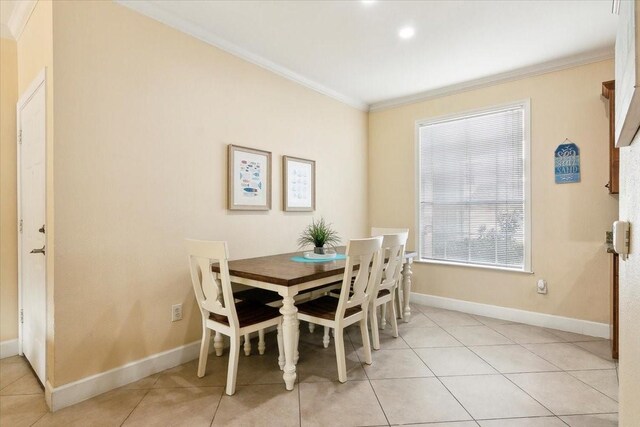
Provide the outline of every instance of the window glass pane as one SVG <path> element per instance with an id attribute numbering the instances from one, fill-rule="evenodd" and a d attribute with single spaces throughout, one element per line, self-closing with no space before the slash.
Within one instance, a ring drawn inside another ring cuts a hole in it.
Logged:
<path id="1" fill-rule="evenodd" d="M 525 228 L 524 171 L 524 105 L 422 125 L 419 130 L 420 180 L 420 229 L 421 237 L 420 258 L 516 268 L 524 268 Z"/>

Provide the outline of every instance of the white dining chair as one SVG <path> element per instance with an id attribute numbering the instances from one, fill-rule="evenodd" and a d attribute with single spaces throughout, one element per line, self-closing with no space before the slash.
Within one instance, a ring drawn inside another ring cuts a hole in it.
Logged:
<path id="1" fill-rule="evenodd" d="M 277 308 L 251 302 L 243 301 L 236 303 L 232 291 L 228 267 L 228 251 L 226 242 L 214 241 L 187 240 L 191 277 L 196 299 L 202 315 L 202 324 L 203 330 L 197 375 L 202 378 L 205 374 L 210 340 L 212 330 L 230 337 L 230 347 L 226 391 L 227 395 L 233 395 L 235 391 L 240 345 L 240 340 L 243 335 L 248 338 L 249 334 L 259 331 L 262 344 L 264 341 L 263 332 L 266 327 L 277 326 L 279 359 L 283 356 L 282 328 L 281 323 L 282 317 Z M 218 263 L 220 268 L 219 279 L 215 278 L 211 268 L 213 263 Z"/>
<path id="2" fill-rule="evenodd" d="M 298 305 L 298 319 L 323 326 L 326 331 L 333 327 L 339 381 L 343 383 L 347 381 L 344 339 L 344 328 L 359 321 L 365 355 L 365 364 L 371 364 L 372 360 L 367 321 L 371 294 L 373 288 L 381 273 L 381 252 L 382 236 L 364 239 L 356 239 L 349 241 L 346 251 L 346 264 L 339 299 L 328 295 Z M 357 272 L 352 286 L 352 278 L 357 268 Z"/>
<path id="3" fill-rule="evenodd" d="M 405 233 L 409 233 L 409 228 L 394 228 L 372 227 L 370 236 L 382 236 L 386 234 L 392 234 Z M 402 318 L 403 314 L 403 298 L 401 286 L 396 286 L 396 295 L 395 299 L 396 303 L 397 314 Z M 381 318 L 380 325 L 381 329 L 385 329 L 386 325 L 387 312 L 386 305 L 383 305 L 381 311 Z M 402 274 L 402 267 L 401 269 L 401 276 Z"/>
<path id="4" fill-rule="evenodd" d="M 404 250 L 408 236 L 407 232 L 392 234 L 386 234 L 383 236 L 382 249 L 383 257 L 386 261 L 382 267 L 382 271 L 372 291 L 372 294 L 369 313 L 371 326 L 373 349 L 380 350 L 380 343 L 377 316 L 377 307 L 388 307 L 388 311 L 383 309 L 382 319 L 384 319 L 387 312 L 391 314 L 390 319 L 392 327 L 393 336 L 398 338 L 398 329 L 396 308 L 395 304 L 396 294 L 396 290 L 399 284 L 401 277 L 401 272 L 404 254 Z"/>

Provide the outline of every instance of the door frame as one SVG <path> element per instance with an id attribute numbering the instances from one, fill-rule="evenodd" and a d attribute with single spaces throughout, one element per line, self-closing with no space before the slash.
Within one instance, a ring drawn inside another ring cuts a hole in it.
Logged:
<path id="1" fill-rule="evenodd" d="M 40 87 L 44 86 L 45 95 L 44 116 L 45 123 L 44 124 L 45 131 L 44 158 L 45 194 L 44 204 L 45 208 L 45 245 L 48 254 L 49 244 L 48 236 L 47 211 L 48 203 L 46 190 L 47 174 L 47 118 L 48 114 L 47 107 L 47 99 L 46 68 L 43 68 L 38 74 L 21 96 L 20 96 L 16 105 L 17 121 L 16 125 L 17 163 L 17 216 L 18 220 L 16 226 L 18 241 L 17 247 L 18 253 L 18 354 L 23 356 L 23 324 L 22 320 L 23 298 L 22 294 L 23 290 L 22 281 L 22 234 L 21 230 L 22 212 L 21 161 L 21 109 L 29 102 Z M 45 340 L 49 335 L 48 314 L 48 304 L 45 304 Z M 45 302 L 48 301 L 47 264 L 47 256 L 45 253 Z M 45 367 L 44 377 L 46 380 L 48 371 L 47 366 L 47 345 L 45 341 Z"/>

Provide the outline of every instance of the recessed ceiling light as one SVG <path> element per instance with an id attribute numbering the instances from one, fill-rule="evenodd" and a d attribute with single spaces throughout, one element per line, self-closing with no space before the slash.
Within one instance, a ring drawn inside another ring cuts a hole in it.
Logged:
<path id="1" fill-rule="evenodd" d="M 401 29 L 400 29 L 398 33 L 399 37 L 403 39 L 408 39 L 412 38 L 415 34 L 415 29 L 412 27 L 405 27 Z"/>
<path id="2" fill-rule="evenodd" d="M 369 5 L 375 2 L 375 0 L 361 0 L 361 3 L 365 5 Z"/>

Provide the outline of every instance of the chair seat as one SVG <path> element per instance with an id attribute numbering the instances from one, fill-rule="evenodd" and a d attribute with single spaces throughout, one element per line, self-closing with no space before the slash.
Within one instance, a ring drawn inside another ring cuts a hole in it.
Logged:
<path id="1" fill-rule="evenodd" d="M 280 316 L 280 313 L 278 308 L 263 305 L 248 301 L 243 301 L 235 304 L 240 327 L 241 328 L 256 324 L 276 318 Z M 229 325 L 229 322 L 227 316 L 219 315 L 220 314 L 210 313 L 209 319 L 222 324 Z"/>
<path id="2" fill-rule="evenodd" d="M 256 288 L 248 289 L 233 293 L 234 298 L 243 301 L 258 303 L 266 305 L 267 304 L 281 300 L 282 298 L 278 293 L 271 291 L 263 289 Z"/>
<path id="3" fill-rule="evenodd" d="M 331 296 L 324 296 L 307 302 L 306 302 L 298 306 L 298 312 L 311 316 L 329 320 L 333 320 L 335 317 L 338 305 L 339 299 Z M 345 310 L 345 317 L 351 316 L 361 311 L 361 307 L 353 307 Z"/>
<path id="4" fill-rule="evenodd" d="M 386 289 L 383 289 L 378 292 L 377 298 L 380 298 L 384 296 L 390 295 L 390 290 Z"/>

